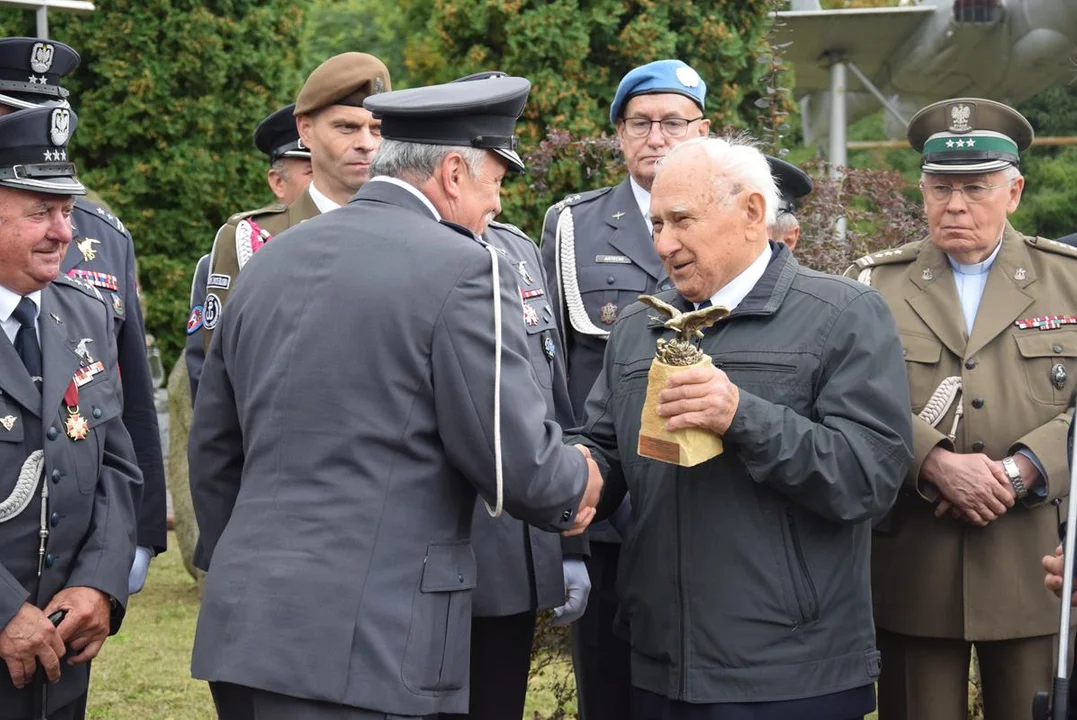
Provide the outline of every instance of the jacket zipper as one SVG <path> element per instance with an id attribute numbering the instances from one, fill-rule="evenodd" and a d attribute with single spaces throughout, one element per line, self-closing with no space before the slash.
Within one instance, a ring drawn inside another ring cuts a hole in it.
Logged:
<path id="1" fill-rule="evenodd" d="M 796 366 L 787 364 L 755 362 L 739 361 L 718 361 L 715 365 L 723 370 L 751 370 L 766 371 L 780 373 L 793 373 L 797 370 Z"/>
<path id="2" fill-rule="evenodd" d="M 681 514 L 681 493 L 682 485 L 679 471 L 675 471 L 676 475 L 675 504 L 675 514 L 678 524 L 677 541 L 678 545 L 677 550 L 676 584 L 680 609 L 680 681 L 680 699 L 687 697 L 687 629 L 688 622 L 687 618 L 688 610 L 685 600 L 687 594 L 683 585 L 685 574 L 684 570 L 685 544 L 683 536 L 684 524 Z"/>
<path id="3" fill-rule="evenodd" d="M 807 564 L 799 538 L 793 513 L 791 509 L 786 509 L 786 516 L 791 542 L 797 562 L 799 573 L 807 587 L 808 596 L 802 605 L 801 594 L 794 584 L 794 591 L 800 611 L 802 623 L 814 622 L 818 617 L 818 595 Z"/>

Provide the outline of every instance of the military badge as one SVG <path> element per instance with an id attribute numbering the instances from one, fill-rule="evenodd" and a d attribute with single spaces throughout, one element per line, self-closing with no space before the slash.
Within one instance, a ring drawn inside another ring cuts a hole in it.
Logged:
<path id="1" fill-rule="evenodd" d="M 1067 383 L 1068 375 L 1066 368 L 1062 363 L 1056 363 L 1051 370 L 1051 377 L 1052 383 L 1056 389 L 1060 391 L 1064 389 Z"/>
<path id="2" fill-rule="evenodd" d="M 82 338 L 76 343 L 74 351 L 77 356 L 85 363 L 90 363 L 94 362 L 87 346 L 88 344 L 93 342 L 93 338 Z"/>
<path id="3" fill-rule="evenodd" d="M 56 314 L 54 313 L 50 313 L 50 316 L 54 323 L 58 325 L 63 323 L 62 319 Z"/>
<path id="4" fill-rule="evenodd" d="M 6 431 L 10 431 L 13 429 L 17 419 L 15 416 L 9 415 L 0 418 L 0 424 Z"/>
<path id="5" fill-rule="evenodd" d="M 32 72 L 40 74 L 45 73 L 51 68 L 54 56 L 55 50 L 53 45 L 46 43 L 36 43 L 32 46 L 30 60 L 30 65 Z"/>
<path id="6" fill-rule="evenodd" d="M 536 327 L 539 323 L 539 318 L 538 314 L 532 306 L 528 304 L 524 304 L 523 309 L 523 319 L 525 324 L 529 327 Z"/>
<path id="7" fill-rule="evenodd" d="M 922 279 L 925 281 L 931 281 L 933 278 L 933 270 L 929 267 L 923 269 L 922 274 Z"/>
<path id="8" fill-rule="evenodd" d="M 949 121 L 948 126 L 949 131 L 953 133 L 966 133 L 973 129 L 975 125 L 974 105 L 970 103 L 962 102 L 949 105 L 948 108 Z"/>
<path id="9" fill-rule="evenodd" d="M 202 305 L 196 305 L 191 311 L 187 323 L 187 335 L 192 335 L 203 327 L 203 314 L 204 310 Z"/>
<path id="10" fill-rule="evenodd" d="M 385 91 L 385 84 L 383 78 L 379 75 L 374 78 L 372 85 L 372 94 L 377 94 L 381 93 Z"/>
<path id="11" fill-rule="evenodd" d="M 206 330 L 213 330 L 218 324 L 222 307 L 220 299 L 216 294 L 211 293 L 207 295 L 203 308 L 203 324 Z"/>
<path id="12" fill-rule="evenodd" d="M 521 298 L 526 301 L 526 300 L 534 298 L 543 296 L 545 291 L 541 288 L 537 288 L 529 290 L 524 290 L 521 288 L 520 290 Z"/>
<path id="13" fill-rule="evenodd" d="M 52 111 L 50 127 L 50 139 L 54 146 L 64 146 L 69 138 L 70 120 L 70 111 L 65 108 L 57 108 Z"/>
<path id="14" fill-rule="evenodd" d="M 1027 277 L 1027 271 L 1022 267 L 1018 267 L 1014 273 L 1014 280 L 1019 281 L 1024 281 Z"/>
<path id="15" fill-rule="evenodd" d="M 124 317 L 125 313 L 123 302 L 119 295 L 115 293 L 111 293 L 112 301 L 112 306 L 115 313 L 118 317 Z"/>
<path id="16" fill-rule="evenodd" d="M 211 274 L 208 279 L 207 284 L 207 288 L 215 288 L 225 290 L 229 290 L 231 282 L 231 276 L 224 274 Z"/>
<path id="17" fill-rule="evenodd" d="M 68 416 L 65 422 L 66 434 L 74 441 L 84 440 L 87 436 L 89 431 L 88 421 L 81 416 L 78 405 L 78 386 L 74 377 L 62 397 L 67 410 Z"/>
<path id="18" fill-rule="evenodd" d="M 626 213 L 622 211 L 618 211 L 618 212 L 613 213 L 612 218 L 618 220 L 625 216 Z"/>
<path id="19" fill-rule="evenodd" d="M 526 267 L 526 261 L 521 261 L 518 263 L 513 263 L 513 266 L 524 281 L 526 285 L 531 285 L 534 283 L 534 279 L 530 274 Z"/>
<path id="20" fill-rule="evenodd" d="M 599 317 L 601 323 L 608 325 L 612 325 L 616 321 L 618 310 L 618 306 L 610 301 L 600 308 Z"/>
<path id="21" fill-rule="evenodd" d="M 91 382 L 94 376 L 99 373 L 104 371 L 104 366 L 102 362 L 98 361 L 90 365 L 81 368 L 74 374 L 73 381 L 76 387 L 81 387 Z"/>
<path id="22" fill-rule="evenodd" d="M 553 312 L 548 304 L 544 304 L 542 311 L 542 316 L 549 321 L 553 321 Z"/>
<path id="23" fill-rule="evenodd" d="M 677 79 L 684 87 L 693 88 L 699 86 L 701 79 L 697 72 L 691 68 L 686 66 L 677 68 L 676 73 Z"/>
<path id="24" fill-rule="evenodd" d="M 100 241 L 92 238 L 84 238 L 76 243 L 76 245 L 82 255 L 84 261 L 88 262 L 94 260 L 96 257 L 96 250 L 93 245 L 100 244 Z"/>
<path id="25" fill-rule="evenodd" d="M 548 360 L 552 362 L 554 360 L 556 353 L 556 347 L 552 338 L 548 332 L 543 334 L 543 350 Z"/>
<path id="26" fill-rule="evenodd" d="M 95 271 L 74 268 L 67 272 L 68 277 L 75 278 L 92 285 L 112 291 L 118 290 L 118 278 L 114 275 L 106 273 Z"/>
<path id="27" fill-rule="evenodd" d="M 1020 319 L 1014 322 L 1014 325 L 1020 329 L 1028 329 L 1049 330 L 1057 329 L 1065 325 L 1077 325 L 1077 316 L 1041 316 L 1027 319 Z"/>

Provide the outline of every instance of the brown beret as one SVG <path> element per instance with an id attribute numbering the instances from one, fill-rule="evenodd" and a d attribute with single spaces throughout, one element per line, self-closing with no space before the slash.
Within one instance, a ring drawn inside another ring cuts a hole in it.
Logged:
<path id="1" fill-rule="evenodd" d="M 335 104 L 362 107 L 363 100 L 372 95 L 391 90 L 389 71 L 381 60 L 371 55 L 357 52 L 347 52 L 330 58 L 324 62 L 309 75 L 298 95 L 294 112 L 296 116 L 310 113 Z"/>

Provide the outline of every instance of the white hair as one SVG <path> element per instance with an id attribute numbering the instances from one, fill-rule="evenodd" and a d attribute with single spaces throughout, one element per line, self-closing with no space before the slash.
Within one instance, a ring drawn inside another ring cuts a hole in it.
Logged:
<path id="1" fill-rule="evenodd" d="M 789 212 L 782 212 L 777 215 L 777 217 L 773 223 L 768 224 L 768 232 L 771 238 L 777 241 L 782 241 L 786 234 L 799 227 L 799 222 L 795 215 Z"/>
<path id="2" fill-rule="evenodd" d="M 430 178 L 446 156 L 453 152 L 458 153 L 464 158 L 472 178 L 478 178 L 487 152 L 485 149 L 462 146 L 452 146 L 416 143 L 389 139 L 383 139 L 370 168 L 371 176 L 383 175 L 401 179 L 407 179 L 420 183 Z"/>
<path id="3" fill-rule="evenodd" d="M 656 166 L 657 173 L 674 158 L 681 155 L 705 153 L 712 161 L 713 173 L 712 180 L 718 188 L 726 193 L 726 197 L 732 197 L 747 188 L 760 193 L 764 198 L 766 223 L 768 227 L 773 225 L 777 217 L 779 194 L 768 163 L 765 156 L 747 134 L 741 134 L 730 138 L 704 137 L 694 138 L 674 147 Z"/>

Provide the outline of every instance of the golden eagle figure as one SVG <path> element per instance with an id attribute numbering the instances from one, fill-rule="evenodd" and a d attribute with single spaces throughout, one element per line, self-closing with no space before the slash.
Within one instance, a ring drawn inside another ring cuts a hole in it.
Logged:
<path id="1" fill-rule="evenodd" d="M 699 310 L 683 312 L 672 305 L 650 295 L 639 295 L 638 300 L 665 315 L 670 316 L 663 323 L 664 327 L 675 331 L 678 337 L 668 342 L 662 338 L 658 340 L 657 358 L 666 365 L 684 366 L 693 365 L 704 357 L 704 353 L 692 344 L 692 339 L 700 339 L 704 336 L 702 330 L 712 326 L 729 314 L 729 310 L 721 306 L 713 306 Z"/>

